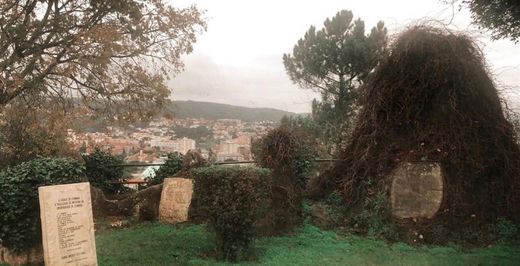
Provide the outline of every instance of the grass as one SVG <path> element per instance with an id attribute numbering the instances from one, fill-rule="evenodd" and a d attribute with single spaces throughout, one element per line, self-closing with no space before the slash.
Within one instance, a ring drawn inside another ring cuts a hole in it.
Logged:
<path id="1" fill-rule="evenodd" d="M 255 245 L 257 260 L 241 264 L 285 265 L 465 265 L 517 265 L 520 261 L 520 247 L 500 245 L 482 249 L 476 249 L 469 252 L 464 252 L 455 247 L 414 247 L 402 243 L 390 244 L 380 240 L 363 238 L 351 235 L 340 235 L 331 231 L 323 231 L 311 225 L 306 225 L 293 235 L 284 237 L 268 237 L 257 239 Z M 97 232 L 96 240 L 99 265 L 227 265 L 216 261 L 209 255 L 213 253 L 213 240 L 202 225 L 178 225 L 174 226 L 157 223 L 150 223 L 124 229 Z"/>

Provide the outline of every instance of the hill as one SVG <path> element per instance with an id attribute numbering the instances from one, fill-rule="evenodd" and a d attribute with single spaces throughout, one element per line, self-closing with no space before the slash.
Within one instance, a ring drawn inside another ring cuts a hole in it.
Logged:
<path id="1" fill-rule="evenodd" d="M 239 119 L 245 121 L 270 121 L 279 122 L 284 115 L 291 116 L 295 116 L 299 114 L 291 112 L 270 108 L 256 108 L 237 106 L 225 104 L 209 102 L 187 101 L 173 101 L 173 103 L 165 108 L 165 113 L 169 113 L 180 118 L 202 118 L 215 120 L 216 119 Z"/>

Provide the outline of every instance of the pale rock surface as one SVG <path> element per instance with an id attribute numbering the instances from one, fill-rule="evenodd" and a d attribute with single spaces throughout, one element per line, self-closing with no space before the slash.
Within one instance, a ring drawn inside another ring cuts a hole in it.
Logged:
<path id="1" fill-rule="evenodd" d="M 193 182 L 191 179 L 181 178 L 164 178 L 163 186 L 159 208 L 159 220 L 164 222 L 173 224 L 188 221 L 188 213 L 191 202 L 193 191 Z"/>
<path id="2" fill-rule="evenodd" d="M 417 163 L 403 163 L 396 168 L 390 175 L 391 185 L 390 199 L 393 215 L 398 218 L 431 218 L 436 214 L 440 207 L 443 196 L 443 178 L 440 165 L 437 163 L 415 162 Z"/>

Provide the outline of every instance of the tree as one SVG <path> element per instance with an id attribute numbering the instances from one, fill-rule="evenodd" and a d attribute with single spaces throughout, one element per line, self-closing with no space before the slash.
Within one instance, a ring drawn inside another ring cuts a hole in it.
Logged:
<path id="1" fill-rule="evenodd" d="M 96 148 L 94 152 L 90 154 L 83 154 L 82 157 L 85 162 L 85 173 L 90 183 L 95 186 L 103 190 L 105 193 L 116 194 L 125 192 L 125 188 L 123 184 L 116 182 L 118 181 L 122 181 L 124 172 L 121 166 L 124 162 L 122 158 L 114 156 L 109 153 Z"/>
<path id="2" fill-rule="evenodd" d="M 178 152 L 168 153 L 166 162 L 158 168 L 153 175 L 146 178 L 149 183 L 148 185 L 155 185 L 163 183 L 164 178 L 172 177 L 176 174 L 182 169 L 184 156 Z"/>
<path id="3" fill-rule="evenodd" d="M 520 1 L 516 0 L 463 0 L 463 3 L 468 6 L 474 21 L 482 27 L 491 29 L 494 39 L 509 38 L 517 43 L 520 39 Z"/>
<path id="4" fill-rule="evenodd" d="M 67 140 L 67 130 L 70 125 L 70 121 L 67 116 L 60 112 L 54 106 L 46 106 L 46 108 L 38 108 L 25 106 L 18 101 L 13 101 L 0 115 L 0 169 L 9 166 L 14 166 L 22 162 L 37 158 L 39 156 L 68 156 L 79 157 L 70 150 Z"/>
<path id="5" fill-rule="evenodd" d="M 182 69 L 181 55 L 192 51 L 192 44 L 196 39 L 196 33 L 206 28 L 200 12 L 194 6 L 183 9 L 177 9 L 168 5 L 162 0 L 78 0 L 74 1 L 56 0 L 0 0 L 0 103 L 0 108 L 18 98 L 30 103 L 43 100 L 66 104 L 74 104 L 79 101 L 95 111 L 117 113 L 119 118 L 124 119 L 131 116 L 148 117 L 165 103 L 170 92 L 165 84 L 165 80 Z"/>
<path id="6" fill-rule="evenodd" d="M 327 18 L 324 23 L 324 28 L 318 31 L 312 25 L 303 38 L 294 46 L 292 54 L 284 54 L 283 59 L 286 70 L 292 81 L 301 87 L 317 90 L 322 96 L 321 102 L 315 101 L 313 105 L 313 115 L 329 134 L 324 136 L 330 142 L 336 145 L 340 144 L 343 138 L 341 134 L 347 124 L 342 122 L 346 118 L 353 116 L 360 85 L 364 82 L 370 72 L 377 64 L 386 51 L 387 37 L 387 30 L 383 22 L 379 22 L 376 27 L 372 28 L 371 33 L 365 36 L 365 23 L 360 19 L 353 21 L 353 15 L 351 11 L 344 10 L 339 12 L 331 19 Z"/>

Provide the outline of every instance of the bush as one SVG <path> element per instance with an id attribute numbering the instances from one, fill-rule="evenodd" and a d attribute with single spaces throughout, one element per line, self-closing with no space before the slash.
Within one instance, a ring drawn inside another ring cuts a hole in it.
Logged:
<path id="1" fill-rule="evenodd" d="M 73 183 L 85 181 L 84 168 L 80 163 L 71 159 L 57 158 L 39 158 L 20 164 L 14 167 L 7 168 L 0 172 L 0 241 L 1 245 L 17 252 L 31 249 L 41 244 L 41 237 L 40 214 L 38 194 L 38 187 L 42 186 Z"/>
<path id="2" fill-rule="evenodd" d="M 177 152 L 168 153 L 166 162 L 156 170 L 154 175 L 150 177 L 146 177 L 146 181 L 150 182 L 149 185 L 155 185 L 163 183 L 164 178 L 171 177 L 178 173 L 182 169 L 183 163 L 183 155 Z"/>
<path id="3" fill-rule="evenodd" d="M 126 190 L 123 184 L 115 183 L 123 178 L 123 168 L 114 166 L 115 165 L 119 165 L 125 162 L 121 159 L 97 148 L 93 153 L 86 155 L 82 155 L 85 162 L 86 174 L 91 184 L 101 189 L 106 193 L 117 194 Z"/>
<path id="4" fill-rule="evenodd" d="M 496 233 L 498 241 L 502 243 L 512 243 L 518 240 L 518 226 L 511 221 L 503 218 L 499 218 L 497 221 L 496 226 Z"/>
<path id="5" fill-rule="evenodd" d="M 314 165 L 314 161 L 317 154 L 313 143 L 307 133 L 299 129 L 287 125 L 283 125 L 270 131 L 260 140 L 256 140 L 253 144 L 252 152 L 254 159 L 259 166 L 271 169 L 278 175 L 282 174 L 296 179 L 299 184 L 302 188 L 306 185 L 309 176 Z"/>
<path id="6" fill-rule="evenodd" d="M 216 235 L 217 252 L 219 259 L 234 261 L 243 258 L 250 248 L 254 234 L 253 225 L 257 219 L 261 217 L 268 206 L 268 197 L 270 189 L 270 171 L 262 168 L 233 166 L 211 166 L 192 170 L 195 181 L 194 198 L 200 211 L 206 215 L 210 227 Z"/>
<path id="7" fill-rule="evenodd" d="M 377 194 L 371 197 L 366 197 L 364 201 L 362 209 L 352 217 L 352 222 L 358 231 L 372 237 L 384 238 L 390 240 L 397 240 L 399 236 L 395 225 L 390 222 L 388 212 L 390 207 L 387 196 L 384 192 L 380 194 Z"/>
<path id="8" fill-rule="evenodd" d="M 281 233 L 290 231 L 303 221 L 302 200 L 302 192 L 306 185 L 308 177 L 313 166 L 315 155 L 312 144 L 302 131 L 297 130 L 286 125 L 283 125 L 270 131 L 261 140 L 254 143 L 252 150 L 255 161 L 261 167 L 272 169 L 273 175 L 272 193 L 273 197 L 270 213 L 273 221 L 275 231 L 272 233 Z"/>

